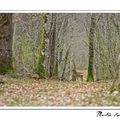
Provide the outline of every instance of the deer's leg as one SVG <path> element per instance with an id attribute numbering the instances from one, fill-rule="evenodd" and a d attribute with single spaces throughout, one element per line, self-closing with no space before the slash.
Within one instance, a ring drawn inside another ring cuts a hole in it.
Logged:
<path id="1" fill-rule="evenodd" d="M 83 82 L 83 75 L 80 76 L 80 77 Z"/>

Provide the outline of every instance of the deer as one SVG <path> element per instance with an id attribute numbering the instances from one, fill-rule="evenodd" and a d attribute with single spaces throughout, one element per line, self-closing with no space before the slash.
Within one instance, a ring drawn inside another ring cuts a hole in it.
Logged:
<path id="1" fill-rule="evenodd" d="M 72 76 L 72 81 L 75 81 L 80 78 L 81 80 L 82 82 L 83 80 L 83 76 L 84 76 L 82 72 L 77 71 L 76 68 L 75 61 L 73 59 L 73 63 Z"/>
<path id="2" fill-rule="evenodd" d="M 83 80 L 83 76 L 84 76 L 82 72 L 79 72 L 74 69 L 71 71 L 73 72 L 72 77 L 73 81 L 75 81 L 80 78 L 82 82 Z"/>

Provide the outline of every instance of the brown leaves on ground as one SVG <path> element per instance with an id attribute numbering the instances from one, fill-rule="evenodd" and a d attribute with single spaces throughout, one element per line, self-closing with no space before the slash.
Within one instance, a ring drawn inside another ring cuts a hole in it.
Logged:
<path id="1" fill-rule="evenodd" d="M 117 94 L 118 95 L 111 94 L 109 93 L 110 83 L 104 82 L 93 82 L 89 83 L 83 82 L 67 82 L 63 81 L 47 80 L 20 79 L 10 79 L 6 80 L 5 79 L 5 84 L 2 85 L 1 83 L 0 88 L 0 106 L 118 106 L 120 105 L 119 100 L 120 96 Z"/>

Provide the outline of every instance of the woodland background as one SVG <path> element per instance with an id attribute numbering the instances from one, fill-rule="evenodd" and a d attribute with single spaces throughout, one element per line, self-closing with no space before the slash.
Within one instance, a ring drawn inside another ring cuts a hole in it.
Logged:
<path id="1" fill-rule="evenodd" d="M 0 16 L 0 72 L 1 76 L 0 105 L 38 105 L 43 106 L 56 105 L 91 106 L 103 106 L 107 105 L 112 106 L 114 105 L 119 106 L 119 81 L 119 70 L 120 58 L 119 54 L 120 48 L 120 13 L 18 13 L 14 14 L 10 13 L 1 13 Z"/>

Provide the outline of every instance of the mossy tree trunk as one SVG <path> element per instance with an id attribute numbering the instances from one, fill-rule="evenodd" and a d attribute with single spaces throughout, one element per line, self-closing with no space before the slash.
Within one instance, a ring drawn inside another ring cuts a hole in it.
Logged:
<path id="1" fill-rule="evenodd" d="M 42 13 L 42 29 L 40 37 L 40 44 L 38 56 L 36 68 L 37 73 L 40 77 L 41 78 L 45 78 L 46 74 L 45 76 L 45 59 L 46 45 L 46 40 L 47 36 L 46 31 L 47 15 L 45 12 L 43 15 Z"/>
<path id="2" fill-rule="evenodd" d="M 94 39 L 95 29 L 96 23 L 95 19 L 95 15 L 94 12 L 91 16 L 91 24 L 89 34 L 89 57 L 88 70 L 87 81 L 89 82 L 90 81 L 94 81 L 93 67 L 94 62 L 93 64 L 94 58 Z"/>
<path id="3" fill-rule="evenodd" d="M 0 74 L 3 74 L 7 73 L 12 72 L 13 68 L 12 63 L 12 35 L 13 37 L 12 33 L 13 35 L 12 24 L 12 14 L 5 13 L 1 13 L 0 16 Z"/>

